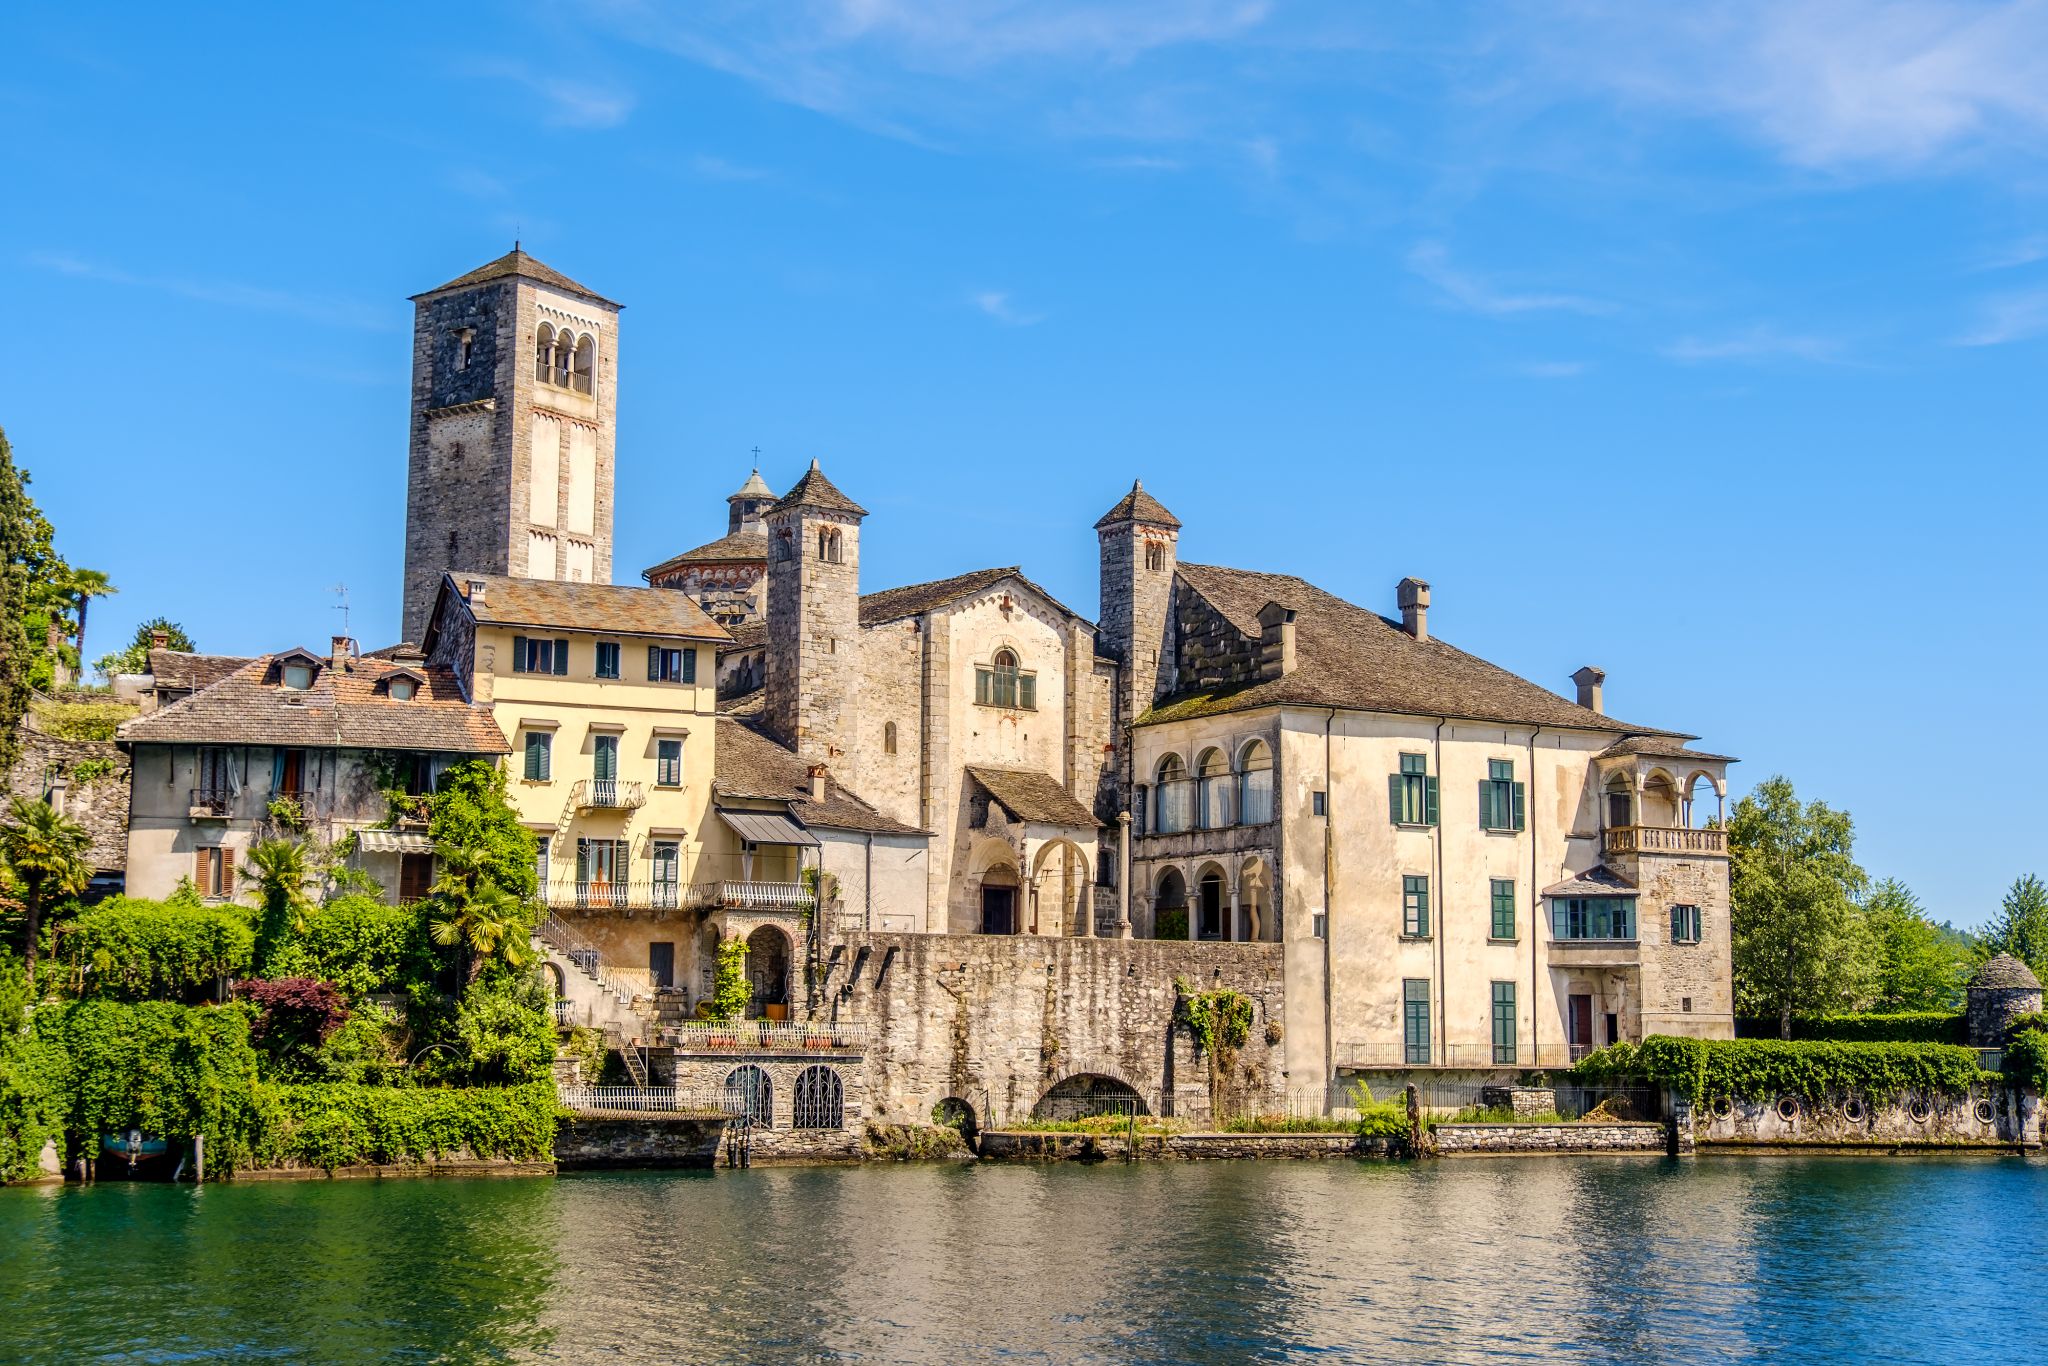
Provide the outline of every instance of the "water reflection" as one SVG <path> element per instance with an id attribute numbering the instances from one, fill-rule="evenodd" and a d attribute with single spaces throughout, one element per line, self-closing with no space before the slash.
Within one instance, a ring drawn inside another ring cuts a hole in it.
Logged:
<path id="1" fill-rule="evenodd" d="M 1643 1159 L 1450 1161 L 1428 1164 L 817 1168 L 688 1175 L 594 1174 L 551 1181 L 327 1183 L 190 1188 L 113 1185 L 87 1190 L 0 1193 L 0 1360 L 863 1361 L 1233 1362 L 1321 1355 L 1333 1360 L 1530 1358 L 1698 1360 L 1756 1357 L 1958 1360 L 1989 1352 L 1995 1325 L 2020 1322 L 2048 1288 L 2029 1247 L 2044 1212 L 2040 1167 L 2018 1161 L 1704 1157 L 1683 1165 Z"/>

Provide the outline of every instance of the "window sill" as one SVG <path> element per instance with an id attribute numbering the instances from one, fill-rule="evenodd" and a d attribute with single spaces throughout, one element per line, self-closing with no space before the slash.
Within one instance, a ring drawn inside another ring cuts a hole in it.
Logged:
<path id="1" fill-rule="evenodd" d="M 1427 943 L 1432 941 L 1433 936 L 1429 934 L 1418 934 L 1404 933 L 1399 936 L 1400 941 L 1406 943 Z"/>
<path id="2" fill-rule="evenodd" d="M 1438 828 L 1426 822 L 1397 821 L 1392 822 L 1394 828 L 1406 831 L 1427 832 Z"/>
<path id="3" fill-rule="evenodd" d="M 1488 835 L 1497 835 L 1516 836 L 1526 832 L 1512 827 L 1495 828 L 1491 827 L 1481 827 L 1482 833 Z"/>
<path id="4" fill-rule="evenodd" d="M 1519 944 L 1519 936 L 1507 937 L 1489 936 L 1487 943 L 1491 945 L 1511 946 Z"/>
<path id="5" fill-rule="evenodd" d="M 973 705 L 987 710 L 1026 713 L 1034 714 L 1039 708 L 976 701 Z"/>

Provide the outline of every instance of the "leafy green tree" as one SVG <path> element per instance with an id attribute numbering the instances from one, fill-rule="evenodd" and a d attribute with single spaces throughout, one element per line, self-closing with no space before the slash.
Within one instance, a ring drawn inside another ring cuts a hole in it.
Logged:
<path id="1" fill-rule="evenodd" d="M 2039 977 L 2048 982 L 2048 887 L 2036 874 L 2026 874 L 2016 879 L 2002 900 L 2000 913 L 1979 941 L 1979 961 L 2001 953 L 2009 954 L 2025 963 Z"/>
<path id="2" fill-rule="evenodd" d="M 436 894 L 440 909 L 430 923 L 430 933 L 436 944 L 457 949 L 460 957 L 460 982 L 466 988 L 492 960 L 516 969 L 532 961 L 530 938 L 534 922 L 528 905 L 509 892 L 487 881 L 471 890 L 455 883 Z"/>
<path id="3" fill-rule="evenodd" d="M 1876 953 L 1869 926 L 1855 900 L 1867 881 L 1853 857 L 1853 824 L 1849 815 L 1817 800 L 1802 806 L 1789 779 L 1776 775 L 1738 802 L 1729 820 L 1734 971 L 1738 1013 L 1778 1016 L 1782 1038 L 1791 1038 L 1793 1016 L 1850 1009 L 1867 994 L 1876 970 Z"/>
<path id="4" fill-rule="evenodd" d="M 130 641 L 122 650 L 101 656 L 94 664 L 94 669 L 103 679 L 110 680 L 117 674 L 140 674 L 148 671 L 148 652 L 153 646 L 154 635 L 161 630 L 167 637 L 166 649 L 193 653 L 198 647 L 179 624 L 159 615 L 139 625 Z"/>
<path id="5" fill-rule="evenodd" d="M 1873 1011 L 1890 1012 L 1955 1009 L 1959 1004 L 1970 964 L 1966 942 L 1928 919 L 1919 901 L 1905 885 L 1893 878 L 1877 884 L 1862 907 L 1876 950 L 1876 969 L 1867 1006 Z"/>
<path id="6" fill-rule="evenodd" d="M 430 807 L 429 830 L 441 871 L 431 895 L 430 932 L 437 945 L 458 950 L 459 985 L 464 989 L 495 965 L 517 970 L 531 960 L 530 939 L 538 918 L 535 840 L 508 801 L 504 772 L 493 762 L 474 760 L 451 766 L 442 776 Z"/>
<path id="7" fill-rule="evenodd" d="M 75 606 L 76 634 L 75 650 L 79 661 L 84 659 L 85 635 L 89 603 L 93 598 L 113 595 L 118 592 L 105 572 L 91 569 L 69 568 L 59 582 L 60 589 L 70 596 Z"/>
<path id="8" fill-rule="evenodd" d="M 21 889 L 26 916 L 26 970 L 30 990 L 34 990 L 41 911 L 49 895 L 74 895 L 84 889 L 93 871 L 87 859 L 91 842 L 85 827 L 42 802 L 34 802 L 18 796 L 11 799 L 7 819 L 0 822 L 0 857 Z"/>
<path id="9" fill-rule="evenodd" d="M 0 431 L 0 768 L 11 768 L 19 752 L 19 727 L 41 658 L 42 638 L 31 639 L 28 629 L 31 581 L 38 568 L 37 546 L 47 544 L 48 526 L 27 493 L 28 476 L 16 467 L 4 431 Z"/>
<path id="10" fill-rule="evenodd" d="M 255 884 L 259 907 L 255 951 L 255 970 L 265 974 L 286 944 L 303 930 L 314 905 L 311 889 L 320 874 L 315 856 L 304 840 L 274 837 L 255 842 L 249 848 L 240 874 Z"/>

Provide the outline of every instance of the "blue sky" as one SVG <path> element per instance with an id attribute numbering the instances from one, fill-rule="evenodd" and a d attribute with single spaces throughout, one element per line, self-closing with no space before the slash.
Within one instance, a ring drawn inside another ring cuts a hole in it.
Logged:
<path id="1" fill-rule="evenodd" d="M 0 372 L 0 416 L 71 559 L 109 570 L 122 591 L 92 612 L 95 655 L 161 611 L 214 651 L 258 651 L 331 634 L 340 582 L 367 643 L 396 635 L 412 294 L 524 243 L 544 261 L 623 302 L 616 578 L 713 537 L 758 445 L 769 482 L 786 487 L 812 457 L 869 509 L 862 576 L 871 588 L 1014 561 L 1084 612 L 1095 606 L 1093 520 L 1139 475 L 1184 521 L 1183 558 L 1295 573 L 1389 614 L 1401 575 L 1431 580 L 1437 634 L 1560 690 L 1581 663 L 1607 668 L 1609 709 L 1742 756 L 1740 789 L 1777 771 L 1856 816 L 1865 867 L 1909 881 L 1936 915 L 1975 925 L 2016 873 L 2048 870 L 2038 788 L 2048 767 L 2043 364 L 2048 342 L 2048 5 L 2028 3 L 1523 4 L 805 0 L 776 6 L 589 2 L 574 6 L 42 7 L 9 15 L 0 49 L 0 273 L 16 339 Z"/>

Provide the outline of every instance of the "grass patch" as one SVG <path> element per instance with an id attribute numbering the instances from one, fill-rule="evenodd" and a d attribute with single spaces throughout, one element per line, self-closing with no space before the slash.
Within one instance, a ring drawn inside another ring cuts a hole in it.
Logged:
<path id="1" fill-rule="evenodd" d="M 31 704 L 31 711 L 38 728 L 47 734 L 69 741 L 113 741 L 117 726 L 139 714 L 139 706 L 114 701 L 62 702 L 38 699 Z"/>
<path id="2" fill-rule="evenodd" d="M 1358 1121 L 1326 1116 L 1258 1114 L 1234 1116 L 1219 1126 L 1219 1132 L 1251 1134 L 1357 1133 L 1359 1126 Z"/>

